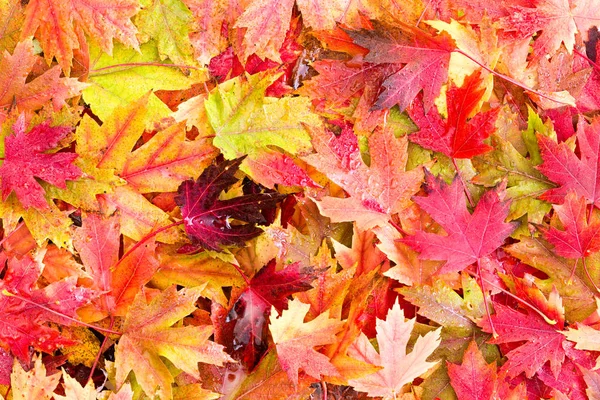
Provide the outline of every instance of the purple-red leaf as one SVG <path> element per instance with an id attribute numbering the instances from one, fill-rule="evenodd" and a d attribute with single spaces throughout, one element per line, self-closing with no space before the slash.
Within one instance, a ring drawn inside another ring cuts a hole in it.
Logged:
<path id="1" fill-rule="evenodd" d="M 185 229 L 194 245 L 211 250 L 220 251 L 222 246 L 235 245 L 241 246 L 247 241 L 259 235 L 262 231 L 256 224 L 267 225 L 268 221 L 261 211 L 274 208 L 285 196 L 277 193 L 261 193 L 245 195 L 225 200 L 219 200 L 219 195 L 239 180 L 234 176 L 244 158 L 233 160 L 225 161 L 217 165 L 212 165 L 205 169 L 196 182 L 189 180 L 182 183 L 179 188 L 175 201 L 181 208 Z"/>

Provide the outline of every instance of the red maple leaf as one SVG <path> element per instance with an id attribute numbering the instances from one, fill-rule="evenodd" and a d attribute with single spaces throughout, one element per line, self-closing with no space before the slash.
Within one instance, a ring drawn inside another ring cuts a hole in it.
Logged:
<path id="1" fill-rule="evenodd" d="M 280 312 L 287 306 L 287 298 L 294 293 L 305 291 L 312 288 L 311 282 L 316 277 L 313 268 L 301 268 L 299 263 L 292 264 L 280 271 L 276 271 L 276 263 L 274 259 L 266 265 L 251 279 L 250 283 L 235 302 L 226 319 L 234 324 L 230 333 L 234 351 L 240 351 L 241 357 L 245 364 L 251 368 L 262 351 L 266 350 L 267 346 L 265 334 L 267 330 L 266 318 L 273 305 Z"/>
<path id="2" fill-rule="evenodd" d="M 517 227 L 515 222 L 508 223 L 504 222 L 508 214 L 509 208 L 508 202 L 503 202 L 498 190 L 489 190 L 482 196 L 473 213 L 467 211 L 464 190 L 457 176 L 449 186 L 440 179 L 436 178 L 430 173 L 426 171 L 426 183 L 429 194 L 427 197 L 414 197 L 413 200 L 437 222 L 443 227 L 447 234 L 446 236 L 429 233 L 419 230 L 415 235 L 405 237 L 402 241 L 420 253 L 420 258 L 435 260 L 445 260 L 446 262 L 438 272 L 442 273 L 459 271 L 481 258 L 486 256 L 503 244 L 504 240 Z"/>
<path id="3" fill-rule="evenodd" d="M 268 221 L 261 211 L 274 208 L 277 202 L 281 201 L 286 196 L 271 192 L 244 195 L 226 200 L 219 200 L 219 194 L 238 181 L 235 175 L 244 157 L 233 160 L 225 161 L 217 165 L 212 165 L 205 169 L 197 181 L 187 180 L 181 184 L 175 201 L 181 208 L 185 229 L 195 246 L 217 251 L 221 251 L 221 246 L 234 245 L 242 245 L 248 240 L 258 236 L 262 231 L 256 224 L 267 225 Z M 231 223 L 235 219 L 243 224 Z"/>
<path id="4" fill-rule="evenodd" d="M 35 126 L 29 133 L 25 134 L 25 120 L 22 115 L 13 126 L 14 135 L 6 136 L 5 141 L 5 154 L 4 161 L 0 169 L 2 196 L 4 201 L 13 190 L 24 208 L 34 207 L 40 209 L 48 209 L 49 207 L 44 197 L 45 191 L 35 178 L 39 178 L 61 188 L 66 188 L 66 180 L 73 180 L 79 177 L 82 173 L 79 168 L 71 164 L 77 157 L 76 153 L 64 152 L 49 154 L 44 152 L 53 148 L 70 133 L 71 127 L 51 127 L 48 122 Z"/>
<path id="5" fill-rule="evenodd" d="M 562 203 L 569 191 L 574 191 L 577 195 L 585 197 L 588 202 L 600 207 L 600 179 L 596 178 L 600 175 L 600 118 L 594 118 L 590 124 L 580 117 L 577 129 L 577 142 L 581 156 L 580 159 L 569 147 L 567 143 L 558 144 L 546 136 L 538 134 L 538 142 L 543 163 L 537 168 L 551 180 L 561 186 L 557 188 L 548 190 L 540 198 L 556 204 Z"/>
<path id="6" fill-rule="evenodd" d="M 573 258 L 579 258 L 586 257 L 600 249 L 600 222 L 593 212 L 591 221 L 587 221 L 587 206 L 585 198 L 577 196 L 574 192 L 570 192 L 566 197 L 563 205 L 553 205 L 555 212 L 564 226 L 565 230 L 559 230 L 554 227 L 545 230 L 545 235 L 548 241 L 555 246 L 555 252 L 562 257 Z"/>
<path id="7" fill-rule="evenodd" d="M 448 117 L 444 122 L 434 106 L 426 113 L 423 102 L 418 98 L 408 110 L 411 119 L 419 126 L 420 130 L 410 135 L 410 140 L 428 149 L 440 152 L 452 158 L 470 158 L 493 149 L 482 141 L 495 131 L 495 123 L 498 113 L 498 109 L 477 113 L 471 118 L 484 94 L 485 90 L 481 88 L 481 81 L 480 72 L 478 71 L 466 77 L 461 87 L 451 86 L 446 95 L 447 99 Z"/>
<path id="8" fill-rule="evenodd" d="M 572 52 L 575 42 L 575 34 L 579 31 L 586 41 L 588 37 L 588 30 L 597 24 L 600 17 L 600 8 L 597 0 L 536 0 L 538 1 L 518 2 L 506 8 L 508 15 L 500 19 L 499 26 L 508 32 L 513 32 L 520 38 L 531 37 L 539 31 L 543 31 L 535 40 L 533 44 L 533 56 L 538 59 L 546 54 L 553 54 L 563 42 L 568 51 Z"/>
<path id="9" fill-rule="evenodd" d="M 459 399 L 491 399 L 495 393 L 498 377 L 495 363 L 488 364 L 485 360 L 475 341 L 472 341 L 465 352 L 460 366 L 452 363 L 447 362 L 448 374 L 451 384 Z"/>
<path id="10" fill-rule="evenodd" d="M 398 104 L 401 111 L 407 108 L 420 91 L 423 90 L 424 105 L 427 110 L 432 106 L 435 98 L 439 95 L 441 87 L 447 81 L 450 56 L 455 49 L 454 41 L 445 33 L 435 37 L 419 29 L 406 27 L 402 32 L 394 35 L 387 33 L 364 31 L 350 34 L 355 43 L 368 49 L 369 52 L 365 58 L 366 62 L 379 64 L 386 63 L 405 64 L 401 69 L 387 78 L 383 83 L 384 90 L 379 96 L 374 108 L 390 108 Z"/>
<path id="11" fill-rule="evenodd" d="M 537 314 L 529 311 L 523 313 L 498 303 L 494 303 L 495 314 L 491 318 L 495 330 L 499 336 L 490 342 L 496 344 L 521 342 L 522 344 L 506 353 L 508 360 L 502 367 L 509 377 L 514 377 L 524 372 L 529 379 L 549 361 L 551 372 L 556 376 L 560 372 L 566 355 L 576 359 L 581 351 L 573 349 L 572 343 L 568 343 L 564 335 L 558 331 L 563 328 L 560 323 L 552 325 Z M 480 324 L 485 332 L 492 332 L 488 319 L 483 319 Z"/>
<path id="12" fill-rule="evenodd" d="M 38 289 L 36 283 L 43 270 L 43 264 L 28 253 L 21 259 L 13 258 L 9 259 L 3 278 L 0 282 L 0 343 L 9 347 L 14 355 L 24 362 L 28 362 L 30 356 L 29 347 L 33 347 L 41 351 L 52 352 L 62 345 L 71 344 L 71 341 L 61 336 L 59 331 L 46 325 L 49 321 L 64 325 L 71 325 L 72 319 L 76 317 L 76 310 L 90 300 L 95 295 L 93 291 L 76 285 L 78 277 L 72 276 Z"/>

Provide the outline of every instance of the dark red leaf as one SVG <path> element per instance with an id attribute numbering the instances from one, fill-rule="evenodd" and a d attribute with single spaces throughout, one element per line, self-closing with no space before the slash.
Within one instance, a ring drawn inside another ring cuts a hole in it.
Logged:
<path id="1" fill-rule="evenodd" d="M 244 157 L 224 162 L 217 165 L 212 165 L 205 169 L 197 181 L 189 180 L 182 183 L 178 190 L 178 195 L 175 200 L 181 208 L 185 229 L 193 244 L 211 250 L 220 251 L 222 246 L 235 245 L 239 246 L 263 232 L 256 224 L 266 225 L 268 222 L 261 211 L 274 208 L 278 202 L 285 198 L 285 195 L 274 193 L 262 193 L 245 195 L 225 200 L 218 200 L 221 192 L 231 187 L 238 179 L 234 176 Z"/>
<path id="2" fill-rule="evenodd" d="M 299 263 L 294 263 L 279 271 L 276 270 L 276 263 L 274 258 L 256 274 L 234 304 L 226 320 L 233 323 L 232 340 L 233 350 L 239 353 L 242 360 L 250 369 L 261 354 L 266 348 L 265 337 L 267 329 L 266 318 L 273 306 L 281 312 L 287 306 L 288 296 L 294 293 L 308 290 L 312 288 L 311 283 L 315 277 L 315 273 L 312 268 L 301 268 Z"/>

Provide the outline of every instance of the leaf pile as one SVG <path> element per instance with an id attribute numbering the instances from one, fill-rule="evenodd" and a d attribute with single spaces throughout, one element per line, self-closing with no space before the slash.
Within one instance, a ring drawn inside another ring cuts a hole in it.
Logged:
<path id="1" fill-rule="evenodd" d="M 600 395 L 600 141 L 600 0 L 544 0 L 470 1 L 381 0 L 0 0 L 0 399 L 50 400 L 213 399 L 598 399 Z"/>

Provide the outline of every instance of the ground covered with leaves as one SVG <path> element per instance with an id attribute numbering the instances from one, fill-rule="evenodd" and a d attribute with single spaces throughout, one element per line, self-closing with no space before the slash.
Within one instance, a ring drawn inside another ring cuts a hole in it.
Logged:
<path id="1" fill-rule="evenodd" d="M 600 3 L 596 0 L 430 0 L 0 0 L 0 219 L 0 398 L 11 399 L 404 399 L 600 399 L 600 313 L 600 65 L 597 61 Z"/>

